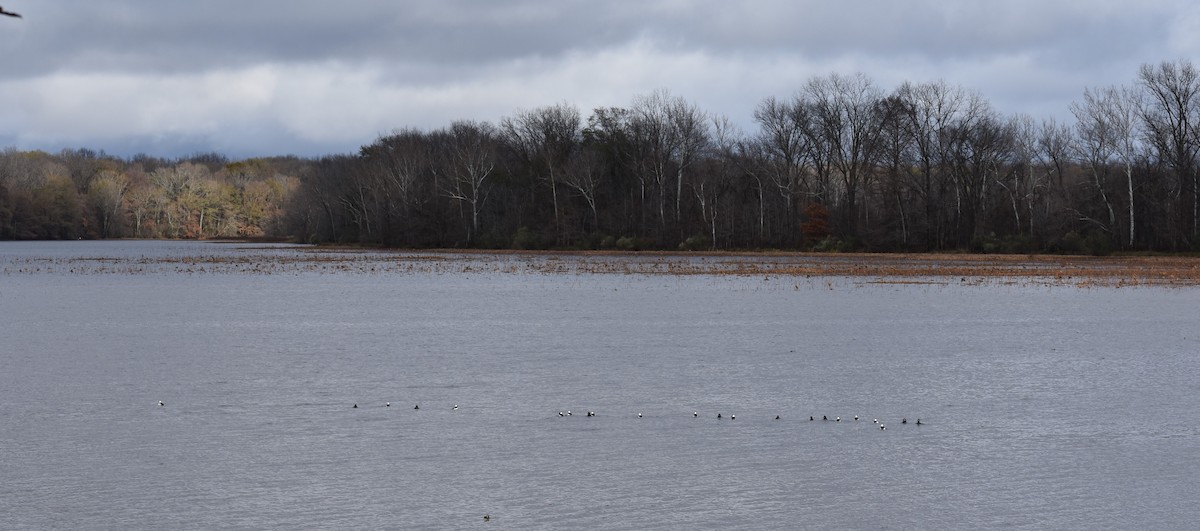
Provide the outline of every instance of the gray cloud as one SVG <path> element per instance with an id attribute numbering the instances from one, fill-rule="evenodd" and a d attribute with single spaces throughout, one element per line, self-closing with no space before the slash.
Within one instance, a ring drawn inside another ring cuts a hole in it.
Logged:
<path id="1" fill-rule="evenodd" d="M 459 117 L 494 120 L 517 109 L 569 100 L 586 110 L 597 105 L 625 105 L 634 95 L 665 87 L 748 127 L 749 112 L 765 95 L 787 96 L 813 75 L 861 70 L 887 90 L 905 80 L 943 79 L 982 91 L 1002 111 L 1063 118 L 1084 87 L 1131 82 L 1140 63 L 1193 57 L 1200 48 L 1200 8 L 1181 0 L 977 1 L 887 0 L 833 1 L 595 0 L 416 1 L 362 0 L 339 3 L 307 0 L 209 1 L 157 0 L 45 0 L 10 6 L 26 19 L 0 22 L 0 51 L 7 59 L 0 77 L 0 92 L 14 111 L 0 117 L 0 141 L 26 150 L 83 146 L 123 154 L 139 151 L 168 155 L 212 148 L 235 156 L 293 153 L 307 155 L 349 151 L 398 126 L 440 127 Z"/>

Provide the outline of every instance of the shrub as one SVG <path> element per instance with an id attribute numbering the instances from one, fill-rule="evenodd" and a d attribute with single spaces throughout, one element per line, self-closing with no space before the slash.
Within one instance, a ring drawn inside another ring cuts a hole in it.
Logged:
<path id="1" fill-rule="evenodd" d="M 539 235 L 527 227 L 520 227 L 513 236 L 511 240 L 511 249 L 523 250 L 540 249 L 544 248 L 544 243 Z"/>
<path id="2" fill-rule="evenodd" d="M 712 247 L 710 239 L 702 234 L 698 234 L 689 237 L 678 245 L 679 250 L 688 251 L 697 251 L 710 249 Z"/>
<path id="3" fill-rule="evenodd" d="M 619 249 L 629 251 L 635 251 L 653 248 L 653 242 L 644 238 L 632 237 L 627 236 L 616 239 L 616 247 Z"/>
<path id="4" fill-rule="evenodd" d="M 811 251 L 816 252 L 844 252 L 847 247 L 846 243 L 836 236 L 829 235 L 825 237 L 812 246 Z"/>
<path id="5" fill-rule="evenodd" d="M 1109 235 L 1098 231 L 1093 231 L 1084 236 L 1074 231 L 1070 231 L 1057 241 L 1054 247 L 1058 252 L 1069 254 L 1085 254 L 1097 256 L 1105 256 L 1111 254 L 1113 250 L 1113 244 Z"/>

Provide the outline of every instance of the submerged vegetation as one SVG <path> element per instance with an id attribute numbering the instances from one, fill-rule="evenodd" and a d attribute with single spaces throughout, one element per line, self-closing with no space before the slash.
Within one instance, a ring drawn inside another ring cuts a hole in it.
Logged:
<path id="1" fill-rule="evenodd" d="M 83 149 L 52 154 L 9 150 L 0 153 L 0 239 L 284 237 L 295 241 L 421 248 L 680 250 L 780 249 L 847 252 L 851 251 L 1104 254 L 1135 251 L 1200 251 L 1200 72 L 1188 61 L 1144 65 L 1131 86 L 1087 89 L 1072 109 L 1074 125 L 997 112 L 979 93 L 943 82 L 907 83 L 886 91 L 861 74 L 816 76 L 788 98 L 766 97 L 757 107 L 751 132 L 664 90 L 634 98 L 628 106 L 595 108 L 587 117 L 567 102 L 514 113 L 497 124 L 461 120 L 437 130 L 403 129 L 381 137 L 354 154 L 308 159 L 277 157 L 232 162 L 216 154 L 166 160 L 142 156 L 126 160 Z"/>

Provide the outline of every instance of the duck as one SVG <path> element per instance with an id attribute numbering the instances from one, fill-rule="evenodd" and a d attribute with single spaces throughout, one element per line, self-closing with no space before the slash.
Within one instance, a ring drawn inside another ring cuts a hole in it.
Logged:
<path id="1" fill-rule="evenodd" d="M 454 409 L 455 411 L 459 409 L 459 407 L 456 403 L 453 407 L 453 411 Z"/>
<path id="2" fill-rule="evenodd" d="M 19 14 L 14 12 L 6 11 L 1 7 L 0 8 L 0 15 L 5 15 L 10 17 L 19 18 L 24 18 Z"/>
<path id="3" fill-rule="evenodd" d="M 358 407 L 356 403 L 351 407 L 354 408 L 358 408 Z"/>
<path id="4" fill-rule="evenodd" d="M 161 407 L 165 406 L 165 404 L 162 400 L 158 401 L 158 405 Z M 0 9 L 2 9 L 1 7 Z"/>
<path id="5" fill-rule="evenodd" d="M 638 418 L 642 418 L 643 416 L 643 414 L 639 412 L 638 414 Z"/>
<path id="6" fill-rule="evenodd" d="M 903 424 L 907 424 L 907 421 L 906 416 L 904 419 L 903 417 L 901 423 Z"/>
<path id="7" fill-rule="evenodd" d="M 731 415 L 731 420 L 735 420 L 736 419 L 736 415 Z"/>
<path id="8" fill-rule="evenodd" d="M 385 405 L 385 407 L 390 407 L 390 402 L 386 402 Z"/>
<path id="9" fill-rule="evenodd" d="M 859 420 L 859 416 L 856 415 L 852 418 L 856 421 L 858 421 Z"/>
<path id="10" fill-rule="evenodd" d="M 918 418 L 915 424 L 918 425 L 922 425 L 922 423 L 920 419 Z"/>
<path id="11" fill-rule="evenodd" d="M 419 409 L 419 404 L 417 405 L 415 405 L 413 409 L 415 410 L 419 410 L 420 408 Z"/>
<path id="12" fill-rule="evenodd" d="M 718 420 L 719 419 L 723 418 L 722 417 L 722 416 L 719 412 L 717 415 Z"/>
<path id="13" fill-rule="evenodd" d="M 698 417 L 698 412 L 696 412 L 694 411 L 693 415 L 694 417 Z"/>
<path id="14" fill-rule="evenodd" d="M 780 420 L 780 416 L 778 415 L 776 415 L 774 419 L 775 420 Z"/>

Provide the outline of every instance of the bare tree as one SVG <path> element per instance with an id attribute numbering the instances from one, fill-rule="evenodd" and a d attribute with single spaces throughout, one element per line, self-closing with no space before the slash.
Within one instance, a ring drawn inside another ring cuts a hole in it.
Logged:
<path id="1" fill-rule="evenodd" d="M 435 163 L 430 135 L 415 129 L 404 129 L 380 138 L 360 150 L 360 169 L 348 171 L 364 179 L 361 188 L 375 190 L 375 196 L 371 209 L 375 210 L 374 218 L 379 227 L 380 237 L 391 243 L 413 244 L 426 237 L 418 227 L 422 213 L 438 192 L 433 176 Z"/>
<path id="2" fill-rule="evenodd" d="M 737 167 L 738 148 L 742 143 L 743 134 L 725 115 L 712 118 L 713 139 L 709 147 L 708 156 L 704 157 L 706 163 L 703 168 L 693 174 L 689 180 L 700 209 L 701 217 L 708 226 L 710 247 L 719 248 L 718 239 L 718 217 L 721 199 L 732 183 Z"/>
<path id="3" fill-rule="evenodd" d="M 1109 197 L 1108 180 L 1112 167 L 1117 164 L 1122 168 L 1128 197 L 1128 245 L 1133 246 L 1136 233 L 1134 183 L 1133 168 L 1140 149 L 1135 128 L 1138 115 L 1139 104 L 1137 93 L 1125 87 L 1108 87 L 1094 90 L 1085 89 L 1082 103 L 1072 102 L 1071 109 L 1076 118 L 1076 129 L 1079 141 L 1080 160 L 1087 168 L 1107 210 L 1110 227 L 1116 224 L 1113 202 Z"/>
<path id="4" fill-rule="evenodd" d="M 594 147 L 585 146 L 574 151 L 567 161 L 562 180 L 563 184 L 574 191 L 585 200 L 592 215 L 592 231 L 599 231 L 599 215 L 597 207 L 597 194 L 605 175 L 601 156 Z"/>
<path id="5" fill-rule="evenodd" d="M 768 96 L 755 110 L 754 117 L 759 126 L 759 132 L 754 141 L 754 146 L 760 153 L 756 158 L 763 161 L 762 171 L 749 171 L 756 180 L 759 193 L 759 233 L 761 238 L 764 231 L 765 208 L 762 193 L 763 188 L 759 173 L 765 173 L 784 199 L 788 221 L 799 221 L 792 219 L 797 199 L 806 189 L 804 180 L 809 151 L 809 136 L 805 134 L 808 126 L 808 108 L 799 96 L 789 103 Z"/>
<path id="6" fill-rule="evenodd" d="M 917 85 L 905 83 L 897 91 L 897 96 L 907 102 L 916 158 L 910 182 L 914 190 L 924 203 L 926 244 L 932 248 L 942 247 L 945 234 L 943 215 L 949 201 L 946 196 L 954 180 L 950 170 L 956 132 L 968 130 L 991 112 L 988 103 L 977 93 L 939 81 Z"/>
<path id="7" fill-rule="evenodd" d="M 558 197 L 558 184 L 565 166 L 581 141 L 581 116 L 577 107 L 564 103 L 552 106 L 543 107 L 530 111 L 519 111 L 512 117 L 504 118 L 501 123 L 501 130 L 507 142 L 529 163 L 543 172 L 541 177 L 550 187 L 557 239 L 561 244 L 563 235 L 560 205 Z"/>
<path id="8" fill-rule="evenodd" d="M 126 190 L 128 186 L 128 178 L 122 173 L 109 170 L 104 170 L 89 183 L 88 194 L 89 201 L 94 210 L 99 222 L 99 237 L 106 238 L 116 236 L 116 221 L 121 214 Z"/>
<path id="9" fill-rule="evenodd" d="M 1139 82 L 1146 97 L 1140 111 L 1147 139 L 1157 152 L 1159 158 L 1173 170 L 1178 183 L 1177 193 L 1182 197 L 1191 196 L 1191 216 L 1183 226 L 1190 226 L 1190 233 L 1186 239 L 1190 240 L 1200 233 L 1200 178 L 1197 174 L 1197 157 L 1200 147 L 1200 74 L 1190 61 L 1164 62 L 1157 65 L 1143 64 L 1139 72 Z"/>
<path id="10" fill-rule="evenodd" d="M 675 163 L 676 179 L 675 210 L 675 220 L 680 220 L 680 208 L 683 184 L 685 173 L 693 164 L 698 157 L 707 146 L 710 139 L 706 113 L 702 111 L 695 105 L 685 100 L 681 97 L 670 99 L 667 115 L 670 121 L 670 132 L 676 139 L 675 144 L 677 148 L 672 155 Z"/>
<path id="11" fill-rule="evenodd" d="M 497 154 L 497 131 L 489 122 L 455 121 L 445 133 L 445 144 L 443 148 L 443 169 L 450 179 L 443 189 L 443 193 L 448 197 L 466 205 L 469 209 L 470 220 L 467 232 L 467 242 L 472 244 L 479 231 L 481 209 L 487 198 L 490 189 L 488 181 L 495 167 Z"/>
<path id="12" fill-rule="evenodd" d="M 825 142 L 830 162 L 840 178 L 841 191 L 845 196 L 844 212 L 845 229 L 852 234 L 856 233 L 858 193 L 870 181 L 875 149 L 880 130 L 877 106 L 883 95 L 866 76 L 860 73 L 852 76 L 833 74 L 827 77 L 811 79 L 805 87 L 804 92 L 813 104 L 813 119 Z"/>
<path id="13" fill-rule="evenodd" d="M 685 173 L 708 142 L 707 116 L 699 108 L 680 97 L 672 96 L 667 90 L 659 90 L 648 95 L 635 98 L 630 123 L 630 134 L 637 152 L 638 167 L 643 183 L 649 178 L 655 183 L 659 226 L 661 230 L 666 230 L 668 198 L 673 195 L 674 209 L 674 222 L 679 223 L 682 188 Z M 667 189 L 670 180 L 675 180 L 673 190 Z"/>
<path id="14" fill-rule="evenodd" d="M 1065 216 L 1066 206 L 1071 204 L 1071 189 L 1066 183 L 1065 175 L 1074 164 L 1073 157 L 1076 151 L 1076 138 L 1070 126 L 1061 124 L 1052 118 L 1043 122 L 1038 137 L 1035 162 L 1037 166 L 1038 174 L 1036 187 L 1042 190 L 1030 200 L 1031 232 L 1035 224 L 1047 230 L 1056 230 L 1064 224 L 1060 222 Z M 1033 209 L 1036 203 L 1040 210 Z"/>

